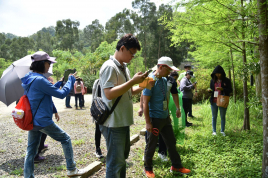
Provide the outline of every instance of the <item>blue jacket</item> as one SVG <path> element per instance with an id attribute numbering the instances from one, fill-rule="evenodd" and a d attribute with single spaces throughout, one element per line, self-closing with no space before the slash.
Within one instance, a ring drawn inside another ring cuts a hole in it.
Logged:
<path id="1" fill-rule="evenodd" d="M 30 72 L 25 75 L 25 77 L 21 78 L 22 83 L 22 87 L 23 87 L 25 91 L 24 94 L 27 94 L 30 104 L 33 117 L 35 113 L 35 117 L 33 118 L 33 122 L 34 126 L 41 127 L 45 127 L 50 125 L 54 123 L 52 119 L 53 113 L 53 107 L 52 96 L 63 99 L 64 98 L 65 98 L 73 87 L 75 81 L 75 77 L 74 76 L 70 76 L 67 83 L 64 85 L 62 89 L 59 89 L 61 82 L 58 82 L 54 85 L 51 83 L 41 74 L 33 72 Z M 37 111 L 37 108 L 40 102 L 40 105 Z"/>

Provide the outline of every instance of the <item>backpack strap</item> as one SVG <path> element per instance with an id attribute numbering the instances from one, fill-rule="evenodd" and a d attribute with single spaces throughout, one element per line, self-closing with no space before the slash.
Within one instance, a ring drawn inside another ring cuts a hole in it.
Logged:
<path id="1" fill-rule="evenodd" d="M 42 100 L 44 99 L 45 95 L 45 93 L 42 99 L 41 99 L 35 112 L 35 113 L 32 118 L 34 118 L 37 112 L 37 110 L 38 110 Z M 28 92 L 30 88 L 30 87 L 33 82 L 37 77 L 35 77 L 31 82 L 29 88 L 28 86 L 28 90 L 25 91 L 27 91 L 26 94 L 26 96 Z"/>

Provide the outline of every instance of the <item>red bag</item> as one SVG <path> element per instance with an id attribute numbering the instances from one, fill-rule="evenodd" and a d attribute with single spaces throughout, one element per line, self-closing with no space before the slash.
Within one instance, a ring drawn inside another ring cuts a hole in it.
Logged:
<path id="1" fill-rule="evenodd" d="M 13 115 L 13 117 L 14 121 L 17 126 L 23 130 L 27 130 L 28 131 L 33 129 L 33 119 L 30 104 L 27 95 L 23 95 L 20 99 L 18 103 L 15 108 L 18 109 L 22 110 L 24 111 L 24 115 L 22 119 L 15 118 Z"/>

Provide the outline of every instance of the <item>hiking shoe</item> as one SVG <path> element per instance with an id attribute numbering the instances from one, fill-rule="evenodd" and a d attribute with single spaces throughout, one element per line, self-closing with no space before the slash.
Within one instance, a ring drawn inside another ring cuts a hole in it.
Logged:
<path id="1" fill-rule="evenodd" d="M 38 156 L 34 158 L 34 163 L 39 163 L 45 160 L 46 158 L 38 155 Z"/>
<path id="2" fill-rule="evenodd" d="M 153 171 L 146 171 L 144 168 L 144 172 L 147 178 L 155 178 L 155 173 L 154 175 Z"/>
<path id="3" fill-rule="evenodd" d="M 190 170 L 183 167 L 184 168 L 176 168 L 172 166 L 171 167 L 170 172 L 175 173 L 185 174 L 189 174 L 191 171 Z"/>
<path id="4" fill-rule="evenodd" d="M 70 106 L 66 106 L 66 108 L 73 108 Z"/>
<path id="5" fill-rule="evenodd" d="M 48 144 L 44 144 L 44 146 L 42 150 L 40 151 L 42 152 L 46 152 L 44 151 L 48 150 Z"/>
<path id="6" fill-rule="evenodd" d="M 192 115 L 188 115 L 188 117 L 194 118 L 194 116 Z"/>
<path id="7" fill-rule="evenodd" d="M 213 136 L 217 135 L 216 132 L 213 132 L 212 135 L 215 135 Z"/>
<path id="8" fill-rule="evenodd" d="M 80 176 L 86 173 L 84 170 L 80 170 L 76 168 L 75 169 L 71 171 L 69 169 L 67 172 L 67 176 L 69 177 Z"/>
<path id="9" fill-rule="evenodd" d="M 221 132 L 222 136 L 226 136 L 227 135 L 223 132 Z"/>
<path id="10" fill-rule="evenodd" d="M 103 158 L 103 156 L 100 148 L 97 148 L 95 154 L 97 158 Z"/>
<path id="11" fill-rule="evenodd" d="M 192 126 L 193 124 L 189 122 L 187 122 L 186 125 L 186 127 Z"/>
<path id="12" fill-rule="evenodd" d="M 168 159 L 166 155 L 159 153 L 158 152 L 158 157 L 162 160 L 160 161 L 167 162 L 168 160 Z"/>

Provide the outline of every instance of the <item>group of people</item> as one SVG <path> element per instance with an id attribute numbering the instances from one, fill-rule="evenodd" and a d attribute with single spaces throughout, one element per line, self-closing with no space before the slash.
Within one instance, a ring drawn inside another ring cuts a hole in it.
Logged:
<path id="1" fill-rule="evenodd" d="M 68 108 L 72 108 L 72 106 L 70 104 L 71 96 L 75 95 L 75 109 L 77 110 L 79 108 L 81 109 L 86 106 L 83 104 L 85 103 L 84 96 L 87 92 L 87 87 L 84 85 L 83 80 L 81 77 L 76 77 L 76 80 L 72 89 L 66 97 L 65 104 L 67 109 Z M 62 86 L 65 84 L 63 81 Z"/>
<path id="2" fill-rule="evenodd" d="M 107 106 L 111 108 L 117 98 L 122 96 L 118 104 L 103 125 L 96 125 L 96 156 L 102 157 L 99 143 L 101 134 L 105 137 L 107 150 L 106 163 L 106 177 L 110 178 L 114 177 L 118 178 L 126 177 L 126 159 L 128 158 L 130 150 L 130 126 L 134 123 L 133 118 L 133 110 L 132 95 L 142 92 L 140 115 L 144 114 L 147 133 L 146 145 L 144 153 L 144 172 L 147 177 L 155 177 L 152 161 L 158 140 L 158 137 L 161 138 L 169 154 L 171 162 L 170 172 L 184 174 L 189 174 L 191 171 L 183 166 L 181 158 L 176 148 L 176 139 L 174 135 L 168 108 L 169 98 L 170 93 L 171 93 L 177 109 L 176 114 L 177 118 L 181 116 L 176 79 L 178 78 L 177 69 L 173 64 L 172 59 L 165 56 L 160 58 L 155 71 L 148 73 L 137 72 L 131 79 L 127 64 L 131 62 L 137 52 L 141 49 L 140 44 L 137 38 L 131 34 L 126 34 L 118 41 L 114 55 L 102 65 L 99 75 L 102 99 Z M 23 88 L 28 91 L 27 94 L 31 107 L 32 112 L 38 113 L 33 117 L 34 129 L 28 132 L 28 142 L 27 153 L 25 157 L 24 170 L 24 177 L 34 177 L 34 159 L 37 154 L 42 134 L 46 134 L 57 141 L 61 142 L 66 161 L 67 169 L 67 176 L 71 177 L 85 174 L 84 170 L 77 169 L 73 156 L 73 150 L 70 136 L 55 123 L 52 118 L 54 105 L 52 101 L 52 96 L 63 99 L 67 96 L 72 88 L 77 92 L 77 85 L 83 86 L 83 82 L 75 79 L 75 74 L 70 74 L 67 81 L 60 89 L 58 84 L 52 84 L 42 75 L 47 72 L 51 63 L 56 63 L 55 58 L 49 56 L 47 53 L 39 51 L 32 55 L 32 60 L 31 71 L 25 77 L 21 79 Z M 212 74 L 211 92 L 218 90 L 226 95 L 230 94 L 229 81 L 226 77 L 222 68 L 218 67 Z M 181 91 L 185 93 L 186 99 L 189 95 L 188 90 L 196 89 L 195 85 L 189 81 L 193 75 L 192 71 L 188 70 L 180 82 Z M 156 80 L 150 82 L 145 89 L 135 85 L 143 82 L 148 75 Z M 214 100 L 212 97 L 213 117 L 213 133 L 216 132 L 216 106 L 213 104 Z M 190 104 L 192 101 L 183 99 L 185 103 L 185 113 L 190 111 Z M 36 107 L 40 101 L 40 108 Z M 227 112 L 220 108 L 220 111 Z M 225 131 L 223 126 L 221 131 Z"/>

